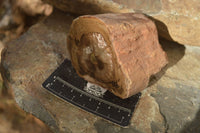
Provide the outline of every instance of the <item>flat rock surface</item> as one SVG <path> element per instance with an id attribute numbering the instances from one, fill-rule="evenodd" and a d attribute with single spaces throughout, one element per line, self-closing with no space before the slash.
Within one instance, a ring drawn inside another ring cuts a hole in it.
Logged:
<path id="1" fill-rule="evenodd" d="M 88 133 L 141 133 L 174 132 L 187 132 L 200 133 L 200 127 L 199 125 L 200 121 L 200 67 L 200 48 L 198 47 L 185 46 L 172 42 L 161 40 L 160 41 L 169 58 L 169 64 L 160 72 L 151 78 L 150 84 L 148 88 L 142 92 L 142 96 L 138 105 L 134 113 L 129 126 L 125 128 L 120 127 L 99 117 L 84 111 L 68 103 L 53 95 L 43 88 L 41 85 L 44 81 L 62 62 L 65 58 L 69 58 L 67 48 L 66 39 L 70 24 L 75 17 L 59 11 L 55 11 L 52 15 L 45 20 L 33 26 L 24 34 L 18 39 L 9 43 L 2 59 L 3 76 L 6 81 L 6 85 L 13 90 L 13 94 L 17 103 L 21 108 L 37 117 L 43 121 L 55 132 L 75 133 L 79 132 Z"/>

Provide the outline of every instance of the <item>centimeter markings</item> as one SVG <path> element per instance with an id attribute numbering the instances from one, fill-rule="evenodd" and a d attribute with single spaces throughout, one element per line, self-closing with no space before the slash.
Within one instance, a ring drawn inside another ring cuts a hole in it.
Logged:
<path id="1" fill-rule="evenodd" d="M 91 109 L 84 106 L 73 101 L 73 99 L 70 99 L 66 97 L 63 97 L 63 98 L 67 99 L 72 103 L 75 105 L 81 106 L 83 108 L 87 108 L 87 110 L 91 111 L 89 112 L 94 112 L 100 116 L 107 118 L 107 117 L 113 121 L 114 122 L 118 123 L 122 123 L 123 119 L 124 121 L 124 116 L 122 116 L 121 121 L 120 121 L 113 119 L 110 117 L 97 112 L 98 111 L 91 110 Z M 58 92 L 57 92 L 51 89 L 51 91 L 52 91 L 56 94 L 62 97 L 62 94 L 61 96 Z M 49 87 L 49 86 L 48 85 L 48 87 Z"/>
<path id="2" fill-rule="evenodd" d="M 119 108 L 119 109 L 129 113 L 130 115 L 131 111 L 131 110 L 120 106 L 112 103 L 104 100 L 95 96 L 92 95 L 86 92 L 81 90 L 69 83 L 65 81 L 59 77 L 55 76 L 57 77 L 54 76 L 54 79 L 56 79 L 64 84 L 65 84 L 78 92 L 87 96 L 94 99 L 106 104 L 107 104 L 114 107 Z"/>

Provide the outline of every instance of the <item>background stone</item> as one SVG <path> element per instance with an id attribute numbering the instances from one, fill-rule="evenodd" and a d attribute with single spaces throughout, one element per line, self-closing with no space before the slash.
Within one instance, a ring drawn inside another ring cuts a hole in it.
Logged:
<path id="1" fill-rule="evenodd" d="M 162 5 L 161 0 L 113 0 L 113 2 L 115 2 L 121 5 L 123 5 L 128 8 L 133 9 L 135 9 L 133 10 L 137 12 L 152 13 L 157 13 L 161 11 L 162 7 Z"/>
<path id="2" fill-rule="evenodd" d="M 153 132 L 151 133 L 160 132 L 165 132 L 166 128 L 164 119 L 160 113 L 159 108 L 159 106 L 153 97 L 151 97 L 147 92 L 146 94 L 144 90 L 143 92 L 143 95 L 138 105 L 137 109 L 134 113 L 134 116 L 131 121 L 131 125 L 136 129 L 139 131 L 143 131 L 144 133 Z"/>
<path id="3" fill-rule="evenodd" d="M 200 129 L 197 123 L 200 123 L 199 113 L 200 109 L 200 96 L 199 98 L 200 92 L 200 63 L 199 59 L 200 59 L 199 47 L 195 47 L 187 46 L 184 48 L 183 46 L 167 42 L 160 41 L 164 49 L 167 53 L 169 60 L 169 64 L 165 69 L 164 75 L 159 80 L 160 74 L 162 75 L 162 72 L 153 77 L 159 79 L 153 86 L 151 86 L 149 91 L 151 91 L 151 96 L 155 97 L 156 100 L 159 105 L 161 114 L 162 114 L 166 122 L 167 132 L 192 132 L 196 133 L 200 132 Z M 155 90 L 152 88 L 156 88 Z"/>
<path id="4" fill-rule="evenodd" d="M 199 24 L 200 18 L 200 11 L 199 4 L 200 6 L 200 1 L 194 0 L 137 0 L 88 0 L 84 1 L 80 0 L 73 1 L 69 0 L 59 0 L 61 1 L 53 0 L 42 0 L 47 2 L 64 11 L 69 12 L 80 14 L 95 14 L 111 12 L 141 12 L 146 14 L 151 17 L 155 21 L 158 28 L 159 34 L 160 36 L 165 38 L 169 40 L 172 40 L 181 44 L 189 45 L 193 45 L 200 46 L 200 22 Z"/>
<path id="5" fill-rule="evenodd" d="M 65 13 L 56 10 L 53 14 L 45 20 L 33 26 L 24 34 L 18 39 L 11 42 L 7 45 L 7 49 L 4 54 L 2 63 L 3 69 L 3 76 L 6 81 L 7 87 L 13 90 L 13 93 L 16 101 L 19 106 L 26 111 L 34 115 L 43 121 L 55 132 L 62 132 L 72 133 L 82 132 L 101 133 L 105 132 L 124 133 L 132 132 L 137 133 L 170 132 L 183 131 L 199 132 L 197 125 L 200 121 L 198 116 L 200 108 L 199 96 L 200 94 L 200 83 L 199 76 L 200 60 L 199 47 L 184 46 L 176 43 L 164 40 L 159 40 L 163 48 L 167 53 L 169 60 L 169 64 L 160 72 L 151 78 L 150 86 L 144 91 L 141 99 L 134 114 L 130 124 L 126 129 L 115 125 L 101 118 L 80 109 L 62 100 L 49 92 L 41 86 L 43 82 L 62 62 L 65 58 L 69 58 L 66 42 L 66 38 L 71 22 L 75 17 Z"/>

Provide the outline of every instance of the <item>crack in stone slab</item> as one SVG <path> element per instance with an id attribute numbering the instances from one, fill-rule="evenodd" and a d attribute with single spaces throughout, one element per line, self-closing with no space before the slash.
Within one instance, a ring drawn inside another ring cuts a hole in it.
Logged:
<path id="1" fill-rule="evenodd" d="M 32 114 L 38 118 L 39 118 L 47 124 L 48 124 L 49 127 L 54 130 L 55 133 L 59 132 L 58 126 L 55 120 L 51 114 L 43 107 L 38 100 L 32 97 L 22 90 L 21 89 L 17 89 L 17 87 L 14 87 L 13 85 L 13 87 L 15 98 L 16 103 L 20 106 L 23 110 Z"/>

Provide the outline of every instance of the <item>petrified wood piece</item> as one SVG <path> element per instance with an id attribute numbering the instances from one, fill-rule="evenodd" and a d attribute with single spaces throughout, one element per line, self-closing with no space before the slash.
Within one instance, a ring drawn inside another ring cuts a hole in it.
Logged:
<path id="1" fill-rule="evenodd" d="M 71 56 L 71 60 L 74 67 L 79 75 L 88 81 L 99 85 L 107 89 L 116 95 L 122 98 L 126 98 L 131 96 L 139 92 L 145 88 L 148 84 L 150 76 L 160 71 L 162 67 L 167 64 L 167 58 L 165 53 L 162 49 L 158 41 L 158 37 L 156 27 L 152 21 L 142 14 L 127 13 L 123 14 L 105 14 L 90 16 L 91 15 L 82 16 L 74 20 L 71 26 L 69 35 L 68 36 L 68 48 Z"/>

